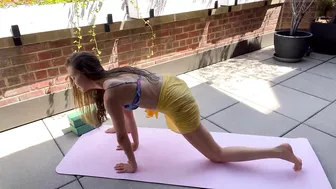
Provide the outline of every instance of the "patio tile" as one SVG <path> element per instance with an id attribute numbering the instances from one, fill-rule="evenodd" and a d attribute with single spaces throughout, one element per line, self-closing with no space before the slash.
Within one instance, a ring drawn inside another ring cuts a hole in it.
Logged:
<path id="1" fill-rule="evenodd" d="M 202 82 L 203 84 L 203 82 L 197 79 L 186 74 L 181 74 L 183 75 L 178 75 L 177 77 L 185 81 L 189 88 L 191 88 L 201 84 Z"/>
<path id="2" fill-rule="evenodd" d="M 313 96 L 282 86 L 278 85 L 274 87 L 263 91 L 247 99 L 254 103 L 275 111 L 299 121 L 303 121 L 305 120 L 326 106 L 329 102 Z"/>
<path id="3" fill-rule="evenodd" d="M 74 110 L 70 111 L 69 111 L 59 114 L 43 119 L 43 121 L 47 127 L 53 137 L 56 138 L 64 135 L 70 132 L 71 132 L 70 125 L 67 116 L 68 113 L 74 112 Z"/>
<path id="4" fill-rule="evenodd" d="M 80 185 L 78 181 L 77 180 L 75 181 L 70 183 L 65 186 L 64 186 L 58 189 L 83 189 Z"/>
<path id="5" fill-rule="evenodd" d="M 335 114 L 336 110 L 336 102 L 334 102 L 334 103 L 327 107 L 317 114 L 305 122 L 307 124 L 310 126 L 323 131 L 332 135 L 336 137 L 336 127 L 335 122 L 336 124 L 336 118 Z"/>
<path id="6" fill-rule="evenodd" d="M 278 61 L 273 58 L 271 58 L 267 60 L 264 61 L 264 63 L 269 64 L 271 64 L 285 67 L 293 69 L 301 72 L 309 69 L 323 63 L 323 61 L 314 59 L 312 59 L 304 57 L 301 62 L 295 63 L 289 63 Z"/>
<path id="7" fill-rule="evenodd" d="M 300 125 L 300 126 L 296 128 L 284 136 L 285 137 L 291 138 L 302 137 L 307 138 L 311 144 L 327 176 L 332 186 L 332 188 L 336 188 L 336 163 L 335 159 L 336 153 L 333 149 L 333 146 L 336 146 L 336 138 L 334 138 L 317 130 L 304 125 Z M 303 168 L 304 170 L 304 162 L 304 158 L 303 161 Z"/>
<path id="8" fill-rule="evenodd" d="M 206 119 L 204 119 L 201 121 L 203 125 L 207 128 L 209 132 L 226 132 L 224 129 L 212 123 Z"/>
<path id="9" fill-rule="evenodd" d="M 319 76 L 314 74 L 307 73 L 303 73 L 290 79 L 281 84 L 282 85 L 301 91 L 321 98 L 330 101 L 332 101 L 336 99 L 336 81 L 334 80 Z"/>
<path id="10" fill-rule="evenodd" d="M 268 59 L 273 57 L 274 51 L 275 53 L 274 48 L 274 46 L 272 45 L 273 46 L 266 47 L 256 51 L 249 53 L 245 54 L 248 58 L 249 59 L 259 60 L 260 61 Z"/>
<path id="11" fill-rule="evenodd" d="M 43 121 L 45 124 L 61 150 L 63 154 L 66 154 L 75 143 L 78 139 L 79 137 L 72 132 L 71 131 L 68 119 L 67 118 L 67 114 L 71 112 L 73 112 L 73 110 L 43 119 Z"/>
<path id="12" fill-rule="evenodd" d="M 215 88 L 217 88 L 223 92 L 228 92 L 227 94 L 237 99 L 238 100 L 241 98 L 246 98 L 251 96 L 259 92 L 260 91 L 265 90 L 271 88 L 274 84 L 274 83 L 255 77 L 254 76 L 249 74 L 243 73 L 243 71 L 239 71 L 241 72 L 236 72 L 235 74 L 229 75 L 223 75 L 212 81 L 211 85 Z"/>
<path id="13" fill-rule="evenodd" d="M 275 83 L 279 83 L 302 72 L 303 71 L 296 70 L 296 68 L 291 67 L 287 65 L 283 65 L 276 63 L 273 61 L 268 60 L 261 63 L 260 65 L 252 67 L 242 70 L 242 72 L 255 77 L 258 78 L 262 79 Z"/>
<path id="14" fill-rule="evenodd" d="M 244 56 L 236 57 L 207 67 L 187 73 L 187 74 L 218 89 L 232 97 L 239 99 L 240 98 L 244 98 L 252 95 L 259 91 L 270 87 L 274 85 L 274 83 L 265 80 L 254 75 L 249 72 L 249 70 L 257 70 L 265 64 L 260 61 L 256 60 L 252 60 Z"/>
<path id="15" fill-rule="evenodd" d="M 325 63 L 323 64 L 318 66 L 308 71 L 307 72 L 322 76 L 335 80 L 336 80 L 336 64 L 330 63 Z"/>
<path id="16" fill-rule="evenodd" d="M 329 61 L 329 62 L 334 63 L 336 64 L 336 57 L 330 60 Z"/>
<path id="17" fill-rule="evenodd" d="M 55 140 L 57 144 L 61 150 L 64 155 L 68 152 L 77 141 L 80 138 L 77 135 L 72 132 L 71 132 L 69 133 L 68 133 L 62 136 L 56 138 Z"/>
<path id="18" fill-rule="evenodd" d="M 251 106 L 241 103 L 240 103 L 213 115 L 208 118 L 208 119 L 216 124 L 232 133 L 247 134 L 257 135 L 274 136 L 280 136 L 296 126 L 300 123 L 298 122 L 262 107 L 255 107 L 258 105 Z"/>
<path id="19" fill-rule="evenodd" d="M 220 91 L 206 84 L 201 84 L 191 89 L 194 96 L 198 104 L 200 111 L 202 117 L 206 117 L 227 107 L 232 105 L 238 101 L 232 98 Z"/>
<path id="20" fill-rule="evenodd" d="M 100 178 L 88 177 L 84 177 L 80 179 L 79 179 L 84 189 L 109 189 L 113 188 L 120 189 L 189 189 L 187 188 L 192 189 L 189 187 L 185 187 L 177 186 L 167 185 L 152 183 L 140 182 L 124 180 L 110 179 Z"/>
<path id="21" fill-rule="evenodd" d="M 251 59 L 249 59 L 245 56 L 238 56 L 240 57 L 235 57 L 231 59 L 226 60 L 203 68 L 186 73 L 186 75 L 192 76 L 200 81 L 205 82 L 212 81 L 220 77 L 226 76 L 230 76 L 234 74 L 240 70 L 250 68 L 248 67 L 256 66 L 260 64 L 260 61 Z"/>
<path id="22" fill-rule="evenodd" d="M 42 121 L 38 121 L 4 132 L 0 133 L 0 166 L 2 171 L 0 172 L 1 184 L 1 188 L 23 188 L 27 189 L 46 188 L 56 188 L 70 182 L 76 178 L 73 176 L 58 175 L 55 171 L 56 167 L 63 157 L 63 156 Z"/>
<path id="23" fill-rule="evenodd" d="M 322 54 L 313 52 L 309 55 L 311 56 L 307 56 L 310 58 L 319 60 L 326 61 L 334 57 L 334 55 L 332 55 Z"/>

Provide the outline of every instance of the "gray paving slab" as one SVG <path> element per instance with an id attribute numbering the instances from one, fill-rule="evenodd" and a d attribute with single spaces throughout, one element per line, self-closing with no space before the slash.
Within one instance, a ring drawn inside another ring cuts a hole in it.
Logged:
<path id="1" fill-rule="evenodd" d="M 185 81 L 189 88 L 191 88 L 201 84 L 205 82 L 206 81 L 199 80 L 189 75 L 185 74 L 180 74 L 182 75 L 178 75 L 177 77 Z"/>
<path id="2" fill-rule="evenodd" d="M 74 176 L 58 175 L 55 170 L 58 163 L 62 160 L 63 156 L 42 121 L 32 123 L 4 132 L 0 133 L 0 171 L 0 187 L 6 189 L 17 189 L 22 188 L 26 189 L 49 188 L 56 188 L 76 179 Z"/>
<path id="3" fill-rule="evenodd" d="M 267 61 L 263 61 L 260 65 L 255 66 L 242 70 L 242 72 L 243 72 L 251 76 L 252 76 L 269 81 L 273 83 L 279 83 L 302 72 L 296 68 L 288 65 L 282 65 L 280 62 L 268 60 Z"/>
<path id="4" fill-rule="evenodd" d="M 314 114 L 316 113 L 329 104 L 330 102 L 321 99 L 298 91 L 282 86 L 278 85 L 267 90 L 262 91 L 259 93 L 247 99 L 254 103 L 275 111 L 301 122 L 304 121 Z"/>
<path id="5" fill-rule="evenodd" d="M 204 83 L 204 82 L 231 96 L 231 95 L 238 99 L 244 97 L 249 96 L 262 89 L 267 88 L 273 85 L 273 83 L 264 80 L 253 76 L 248 73 L 245 73 L 246 70 L 252 70 L 261 66 L 262 64 L 260 61 L 249 58 L 245 56 L 239 56 L 207 67 L 187 73 L 186 74 L 191 76 L 199 80 Z"/>
<path id="6" fill-rule="evenodd" d="M 280 84 L 306 93 L 307 93 L 326 100 L 330 101 L 334 101 L 336 98 L 336 80 L 334 80 L 320 76 L 314 74 L 308 73 L 302 73 Z"/>
<path id="7" fill-rule="evenodd" d="M 201 121 L 203 125 L 207 128 L 209 132 L 228 132 L 226 131 L 222 128 L 221 127 L 216 125 L 216 124 L 211 123 L 209 120 L 205 119 L 204 119 Z"/>
<path id="8" fill-rule="evenodd" d="M 311 118 L 304 122 L 310 126 L 325 132 L 332 135 L 336 137 L 336 118 L 335 114 L 336 110 L 336 104 L 334 101 L 334 103 L 327 107 L 317 114 Z"/>
<path id="9" fill-rule="evenodd" d="M 238 102 L 238 101 L 220 91 L 216 89 L 215 88 L 203 83 L 192 88 L 191 89 L 194 96 L 198 104 L 200 111 L 202 117 L 206 117 L 221 110 L 230 106 L 233 104 Z"/>
<path id="10" fill-rule="evenodd" d="M 77 141 L 80 138 L 77 135 L 71 132 L 69 133 L 68 133 L 62 136 L 56 138 L 55 140 L 60 149 L 65 156 L 66 154 L 72 147 Z"/>
<path id="11" fill-rule="evenodd" d="M 262 64 L 259 62 L 261 61 L 250 59 L 252 58 L 246 58 L 248 57 L 244 55 L 242 56 L 237 57 L 213 64 L 209 66 L 186 73 L 186 75 L 188 75 L 197 79 L 203 82 L 207 82 L 215 80 L 219 77 L 229 76 L 234 74 L 240 70 L 248 68 Z"/>
<path id="12" fill-rule="evenodd" d="M 113 188 L 120 189 L 187 189 L 191 189 L 191 187 L 187 187 L 177 186 L 168 185 L 152 183 L 140 182 L 124 180 L 110 179 L 101 178 L 89 177 L 84 177 L 80 179 L 79 179 L 84 189 L 109 189 Z"/>
<path id="13" fill-rule="evenodd" d="M 83 189 L 77 180 L 74 181 L 58 189 Z"/>
<path id="14" fill-rule="evenodd" d="M 306 58 L 302 58 L 304 59 L 300 62 L 294 64 L 292 63 L 287 63 L 278 61 L 273 58 L 271 58 L 261 62 L 263 63 L 263 64 L 257 67 L 255 67 L 254 71 L 253 69 L 245 71 L 247 73 L 251 74 L 255 76 L 269 81 L 273 83 L 280 83 L 311 68 L 323 63 L 323 61 L 314 59 Z"/>
<path id="15" fill-rule="evenodd" d="M 275 112 L 266 109 L 262 107 L 257 107 L 257 105 L 251 106 L 241 103 L 239 103 L 227 109 L 217 113 L 207 118 L 208 119 L 216 124 L 232 133 L 247 134 L 257 135 L 274 136 L 280 136 L 287 132 L 299 124 L 299 122 L 281 115 Z"/>
<path id="16" fill-rule="evenodd" d="M 336 188 L 336 163 L 335 158 L 336 154 L 335 150 L 333 150 L 336 145 L 336 138 L 330 136 L 317 130 L 312 128 L 305 125 L 300 125 L 300 126 L 290 132 L 284 136 L 290 138 L 303 137 L 308 139 L 314 150 L 332 186 L 332 188 Z M 303 160 L 303 170 L 304 168 L 304 158 Z"/>
<path id="17" fill-rule="evenodd" d="M 298 71 L 305 71 L 318 65 L 322 64 L 324 62 L 321 60 L 313 59 L 304 57 L 301 62 L 295 63 L 287 63 L 279 61 L 273 58 L 271 58 L 267 60 L 263 61 L 265 63 L 277 65 L 285 67 L 294 69 Z"/>
<path id="18" fill-rule="evenodd" d="M 312 69 L 307 71 L 307 72 L 315 74 L 326 77 L 331 79 L 336 80 L 336 64 L 330 63 L 326 62 L 328 63 L 324 63 Z"/>
<path id="19" fill-rule="evenodd" d="M 256 51 L 254 51 L 250 53 L 244 54 L 246 55 L 248 59 L 252 59 L 262 61 L 273 57 L 274 52 L 275 53 L 273 44 L 272 46 L 266 47 Z"/>
<path id="20" fill-rule="evenodd" d="M 330 60 L 327 62 L 335 63 L 336 65 L 336 58 L 334 58 Z"/>
<path id="21" fill-rule="evenodd" d="M 71 132 L 70 125 L 69 120 L 68 122 L 67 114 L 74 112 L 74 110 L 70 111 L 62 113 L 49 117 L 43 119 L 43 121 L 47 128 L 50 132 L 53 138 L 58 138 L 56 137 L 62 136 L 66 134 Z"/>
<path id="22" fill-rule="evenodd" d="M 79 137 L 72 132 L 71 131 L 67 116 L 66 115 L 74 111 L 69 111 L 54 116 L 43 119 L 43 121 L 58 145 L 63 154 L 66 154 L 73 145 L 78 139 Z"/>
<path id="23" fill-rule="evenodd" d="M 307 57 L 309 58 L 325 61 L 329 60 L 334 57 L 336 56 L 332 55 L 322 54 L 313 52 Z"/>

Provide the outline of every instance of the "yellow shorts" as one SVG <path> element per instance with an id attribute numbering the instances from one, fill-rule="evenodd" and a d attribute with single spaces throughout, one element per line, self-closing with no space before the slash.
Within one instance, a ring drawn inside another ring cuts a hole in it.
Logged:
<path id="1" fill-rule="evenodd" d="M 197 129 L 200 125 L 200 111 L 195 99 L 192 94 L 190 89 L 184 81 L 175 76 L 167 74 L 163 74 L 163 84 L 161 88 L 160 95 L 157 106 L 156 110 L 150 110 L 146 109 L 147 117 L 152 117 L 155 113 L 158 118 L 158 111 L 164 114 L 168 128 L 177 133 L 181 134 L 185 134 L 193 131 Z"/>

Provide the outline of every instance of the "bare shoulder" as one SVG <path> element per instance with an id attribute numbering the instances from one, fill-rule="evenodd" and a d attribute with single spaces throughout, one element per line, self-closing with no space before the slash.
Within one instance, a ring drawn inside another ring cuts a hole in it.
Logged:
<path id="1" fill-rule="evenodd" d="M 127 87 L 127 85 L 122 85 L 119 79 L 110 79 L 104 83 L 104 91 L 105 89 L 104 96 L 104 101 L 109 104 L 112 102 L 115 104 L 122 104 L 124 100 L 123 95 L 122 95 Z"/>

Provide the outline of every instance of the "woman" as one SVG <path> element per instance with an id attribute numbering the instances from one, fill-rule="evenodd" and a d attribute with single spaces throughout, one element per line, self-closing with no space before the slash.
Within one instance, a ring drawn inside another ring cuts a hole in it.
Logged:
<path id="1" fill-rule="evenodd" d="M 139 143 L 137 129 L 132 111 L 139 107 L 144 108 L 149 112 L 153 113 L 156 111 L 164 113 L 168 127 L 173 131 L 181 134 L 201 153 L 212 162 L 220 163 L 246 161 L 269 158 L 279 158 L 293 163 L 295 171 L 301 170 L 302 164 L 301 159 L 295 156 L 290 145 L 286 143 L 272 148 L 227 147 L 223 148 L 218 145 L 207 130 L 202 124 L 200 120 L 200 114 L 198 106 L 189 89 L 185 82 L 174 76 L 166 74 L 162 75 L 158 74 L 154 74 L 145 70 L 132 67 L 121 67 L 110 70 L 104 70 L 96 56 L 88 52 L 76 52 L 67 61 L 66 65 L 73 91 L 76 106 L 85 112 L 83 118 L 86 122 L 95 127 L 99 127 L 107 119 L 106 114 L 107 112 L 112 119 L 114 128 L 109 129 L 105 132 L 112 133 L 116 132 L 117 140 L 120 146 L 117 149 L 123 149 L 128 159 L 128 163 L 119 163 L 115 166 L 115 170 L 119 173 L 134 173 L 137 169 L 137 163 L 133 151 L 137 149 Z M 128 132 L 132 134 L 133 142 L 132 144 L 128 137 Z"/>

